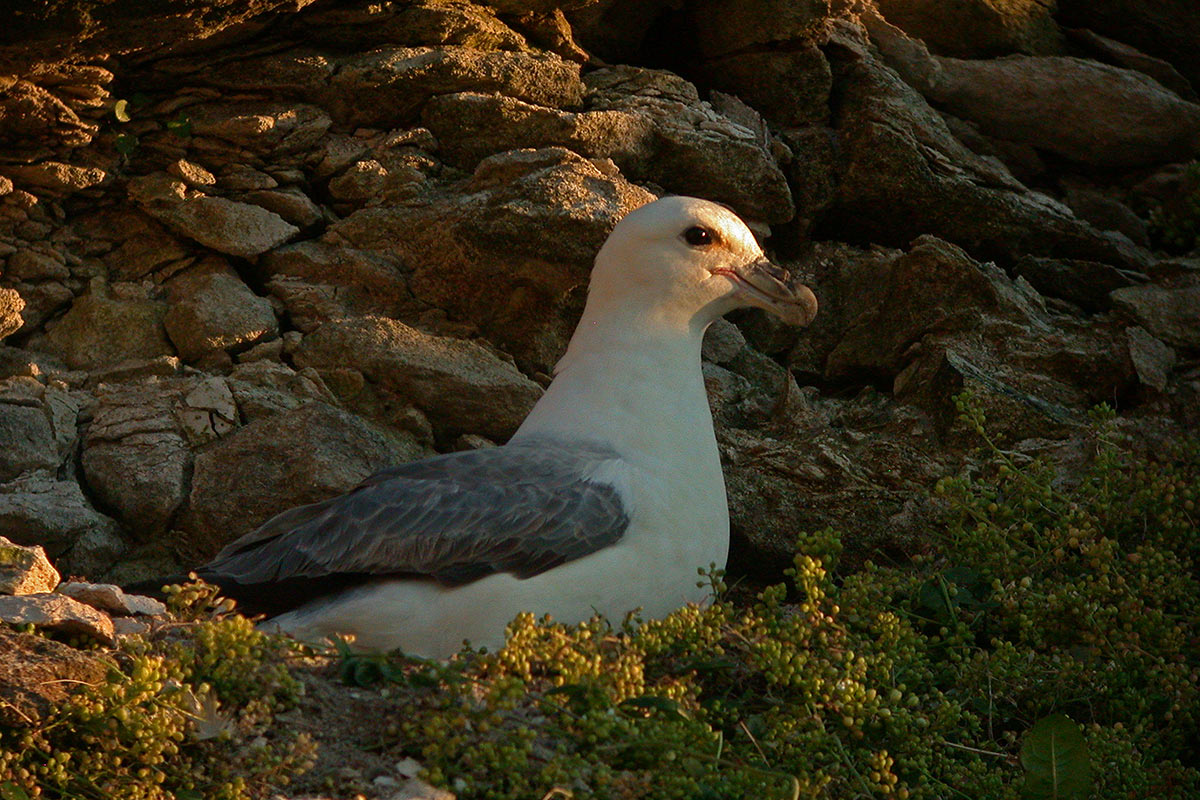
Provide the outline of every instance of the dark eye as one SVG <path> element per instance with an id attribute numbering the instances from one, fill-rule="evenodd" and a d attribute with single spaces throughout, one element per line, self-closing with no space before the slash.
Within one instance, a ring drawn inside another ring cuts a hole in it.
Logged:
<path id="1" fill-rule="evenodd" d="M 715 242 L 715 236 L 710 230 L 699 226 L 693 226 L 683 232 L 683 237 L 687 244 L 696 247 L 701 247 L 710 245 Z"/>

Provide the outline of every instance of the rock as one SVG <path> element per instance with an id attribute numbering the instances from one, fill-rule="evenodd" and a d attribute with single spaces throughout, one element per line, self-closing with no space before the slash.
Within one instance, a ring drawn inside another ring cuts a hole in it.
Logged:
<path id="1" fill-rule="evenodd" d="M 0 535 L 0 595 L 20 595 L 52 592 L 59 583 L 60 575 L 46 557 L 45 550 L 41 546 L 25 547 L 14 543 Z"/>
<path id="2" fill-rule="evenodd" d="M 250 153 L 257 157 L 277 161 L 287 155 L 305 151 L 313 146 L 327 131 L 332 121 L 324 109 L 315 105 L 261 101 L 257 102 L 223 102 L 205 103 L 188 110 L 192 135 L 219 143 L 217 150 L 228 150 L 229 155 Z M 274 188 L 271 186 L 238 186 L 236 180 L 227 188 Z M 230 176 L 222 176 L 220 183 L 225 184 Z"/>
<path id="3" fill-rule="evenodd" d="M 140 279 L 158 270 L 167 268 L 189 257 L 192 253 L 179 239 L 169 233 L 166 228 L 139 211 L 126 208 L 126 213 L 102 217 L 95 222 L 111 227 L 122 234 L 118 245 L 102 257 L 112 279 L 129 281 Z"/>
<path id="4" fill-rule="evenodd" d="M 808 407 L 798 426 L 770 430 L 718 429 L 729 496 L 732 543 L 729 571 L 732 576 L 749 575 L 758 580 L 769 580 L 791 565 L 795 555 L 797 534 L 827 528 L 855 532 L 847 537 L 843 563 L 854 565 L 884 552 L 909 552 L 920 547 L 935 516 L 926 487 L 945 471 L 941 451 L 925 446 L 934 424 L 926 412 L 867 390 L 857 398 L 840 400 L 825 397 Z M 870 420 L 871 435 L 863 436 L 859 427 Z"/>
<path id="5" fill-rule="evenodd" d="M 1025 311 L 1025 306 L 1006 284 L 1004 276 L 993 265 L 979 265 L 957 247 L 931 237 L 920 237 L 909 252 L 892 263 L 885 274 L 874 276 L 875 290 L 828 357 L 825 375 L 831 379 L 842 379 L 854 373 L 872 373 L 877 376 L 894 375 L 901 369 L 910 348 L 927 331 L 957 330 L 976 326 L 985 312 Z"/>
<path id="6" fill-rule="evenodd" d="M 121 587 L 111 584 L 104 584 L 81 582 L 65 582 L 58 586 L 57 592 L 79 602 L 90 606 L 104 612 L 121 616 L 144 615 L 152 616 L 165 614 L 167 609 L 163 603 L 153 598 L 135 594 L 126 594 Z"/>
<path id="7" fill-rule="evenodd" d="M 10 288 L 0 287 L 0 341 L 19 330 L 24 323 L 21 313 L 25 306 L 25 302 L 18 292 Z"/>
<path id="8" fill-rule="evenodd" d="M 1108 38 L 1086 28 L 1066 29 L 1065 34 L 1073 41 L 1089 49 L 1101 58 L 1117 65 L 1142 72 L 1185 99 L 1193 102 L 1197 100 L 1196 92 L 1187 78 L 1168 62 L 1148 55 L 1135 48 L 1116 40 Z"/>
<path id="9" fill-rule="evenodd" d="M 989 60 L 965 60 L 930 56 L 921 43 L 908 39 L 899 30 L 868 14 L 864 19 L 888 64 L 928 99 L 956 116 L 975 122 L 984 133 L 1011 141 L 1024 142 L 1088 166 L 1115 168 L 1137 167 L 1191 159 L 1200 151 L 1200 105 L 1186 101 L 1140 72 L 1072 57 L 1013 57 Z"/>
<path id="10" fill-rule="evenodd" d="M 80 369 L 97 368 L 130 359 L 150 359 L 174 353 L 162 327 L 167 305 L 154 300 L 124 300 L 112 298 L 105 284 L 94 282 L 89 293 L 75 299 L 69 310 L 48 332 L 47 339 L 54 352 L 71 366 Z"/>
<path id="11" fill-rule="evenodd" d="M 253 293 L 227 263 L 220 259 L 207 259 L 172 278 L 167 285 L 170 303 L 163 320 L 165 330 L 181 356 L 188 361 L 197 361 L 217 351 L 236 352 L 247 349 L 262 340 L 278 336 L 278 324 L 269 300 Z"/>
<path id="12" fill-rule="evenodd" d="M 261 190 L 248 192 L 243 199 L 277 214 L 287 222 L 303 230 L 317 224 L 324 218 L 321 209 L 301 190 L 294 188 L 285 188 L 277 190 Z"/>
<path id="13" fill-rule="evenodd" d="M 967 249 L 975 257 L 1010 262 L 1026 254 L 1104 261 L 1124 266 L 1141 265 L 1149 257 L 1127 243 L 1106 237 L 1075 218 L 1067 207 L 1022 185 L 997 161 L 979 157 L 959 143 L 920 95 L 881 63 L 848 32 L 834 39 L 827 52 L 839 87 L 839 107 L 834 122 L 837 139 L 835 168 L 839 183 L 816 223 L 814 236 L 904 246 L 921 233 L 931 233 Z"/>
<path id="14" fill-rule="evenodd" d="M 360 370 L 376 391 L 393 396 L 422 410 L 446 438 L 470 431 L 495 439 L 507 439 L 519 425 L 542 393 L 541 387 L 478 344 L 464 340 L 428 335 L 397 321 L 376 316 L 328 322 L 306 337 L 294 357 L 296 365 L 325 369 L 351 367 Z"/>
<path id="15" fill-rule="evenodd" d="M 272 189 L 278 187 L 278 182 L 268 174 L 245 164 L 231 164 L 222 169 L 217 185 L 224 191 L 247 191 Z"/>
<path id="16" fill-rule="evenodd" d="M 795 213 L 786 180 L 761 132 L 740 124 L 719 113 L 711 104 L 700 100 L 695 86 L 668 72 L 623 66 L 597 70 L 586 76 L 588 108 L 600 111 L 627 111 L 648 119 L 656 135 L 645 162 L 628 164 L 628 171 L 634 180 L 651 180 L 678 193 L 700 195 L 733 205 L 741 215 L 768 223 L 785 222 Z"/>
<path id="17" fill-rule="evenodd" d="M 377 259 L 405 266 L 412 295 L 425 306 L 442 309 L 457 319 L 477 324 L 497 345 L 537 371 L 547 372 L 560 356 L 582 308 L 583 292 L 596 252 L 620 216 L 652 199 L 652 195 L 591 161 L 561 148 L 505 152 L 482 161 L 470 179 L 430 198 L 430 202 L 358 211 L 330 228 L 320 241 L 372 254 Z"/>
<path id="18" fill-rule="evenodd" d="M 86 429 L 80 463 L 90 492 L 124 523 L 139 540 L 147 540 L 167 529 L 186 497 L 192 462 L 192 454 L 182 428 L 189 410 L 183 399 L 199 382 L 187 379 L 152 379 L 135 383 L 98 387 L 96 394 L 98 403 Z"/>
<path id="19" fill-rule="evenodd" d="M 238 408 L 228 382 L 219 376 L 201 379 L 195 387 L 188 391 L 176 413 L 181 429 L 192 446 L 197 446 L 217 439 L 233 430 L 238 424 Z"/>
<path id="20" fill-rule="evenodd" d="M 96 639 L 106 644 L 114 643 L 114 633 L 112 623 L 108 616 L 90 606 L 60 594 L 50 593 L 42 593 L 17 596 L 0 596 L 0 620 L 14 626 L 29 625 L 69 636 L 82 635 Z"/>
<path id="21" fill-rule="evenodd" d="M 1190 0 L 1058 0 L 1058 21 L 1064 26 L 1086 28 L 1136 47 L 1147 53 L 1164 59 L 1172 64 L 1195 86 L 1200 86 L 1200 57 L 1194 44 L 1200 39 L 1200 9 Z"/>
<path id="22" fill-rule="evenodd" d="M 583 86 L 579 79 L 579 65 L 548 53 L 477 50 L 452 46 L 438 48 L 389 46 L 345 59 L 329 82 L 329 88 L 322 98 L 323 107 L 330 109 L 344 125 L 393 125 L 397 122 L 414 119 L 424 104 L 433 96 L 466 91 L 498 93 L 528 102 L 551 107 L 578 106 L 583 94 Z"/>
<path id="23" fill-rule="evenodd" d="M 74 297 L 73 292 L 60 282 L 49 282 L 34 284 L 22 282 L 13 287 L 19 294 L 25 305 L 21 313 L 24 324 L 16 333 L 21 334 L 29 334 L 41 328 L 45 322 L 61 309 L 70 304 Z"/>
<path id="24" fill-rule="evenodd" d="M 190 494 L 190 509 L 181 527 L 190 533 L 183 550 L 197 559 L 211 557 L 222 545 L 251 530 L 275 514 L 298 505 L 315 502 L 343 493 L 379 469 L 427 455 L 403 434 L 386 433 L 356 417 L 321 403 L 310 403 L 295 410 L 252 422 L 197 453 Z"/>
<path id="25" fill-rule="evenodd" d="M 53 161 L 49 161 L 38 164 L 22 165 L 11 164 L 3 167 L 5 174 L 17 183 L 38 193 L 44 193 L 54 196 L 64 196 L 105 182 L 109 176 L 106 171 L 97 167 L 84 167 Z"/>
<path id="26" fill-rule="evenodd" d="M 701 54 L 711 58 L 735 53 L 761 51 L 780 44 L 811 40 L 820 32 L 830 17 L 830 0 L 697 0 L 687 6 L 687 11 Z"/>
<path id="27" fill-rule="evenodd" d="M 208 196 L 163 173 L 131 179 L 129 183 L 130 197 L 149 214 L 176 232 L 219 252 L 246 258 L 254 257 L 283 243 L 299 233 L 299 229 L 283 220 L 280 216 L 259 206 Z"/>
<path id="28" fill-rule="evenodd" d="M 76 147 L 88 144 L 100 128 L 97 124 L 84 120 L 68 105 L 48 90 L 24 79 L 8 80 L 0 94 L 0 145 L 17 152 L 25 151 L 44 156 L 46 152 L 40 148 L 63 146 Z"/>
<path id="29" fill-rule="evenodd" d="M 0 482 L 8 481 L 26 472 L 41 469 L 55 470 L 59 466 L 60 460 L 52 427 L 46 413 L 42 408 L 0 403 L 0 455 Z"/>
<path id="30" fill-rule="evenodd" d="M 1195 349 L 1200 348 L 1200 285 L 1185 286 L 1172 288 L 1149 284 L 1117 289 L 1110 294 L 1114 308 L 1129 315 L 1151 334 L 1165 342 L 1174 346 Z"/>
<path id="31" fill-rule="evenodd" d="M 202 166 L 193 162 L 182 159 L 178 159 L 170 164 L 166 170 L 169 174 L 182 180 L 193 188 L 208 188 L 216 185 L 217 180 L 213 173 Z"/>
<path id="32" fill-rule="evenodd" d="M 285 245 L 263 256 L 260 266 L 267 278 L 266 288 L 283 303 L 292 324 L 301 331 L 310 332 L 327 320 L 356 315 L 375 315 L 401 318 L 423 309 L 423 305 L 414 299 L 405 274 L 395 262 L 385 254 L 363 250 L 320 239 Z"/>
<path id="33" fill-rule="evenodd" d="M 1150 242 L 1146 223 L 1121 201 L 1102 192 L 1083 185 L 1069 184 L 1065 187 L 1065 202 L 1079 218 L 1084 220 L 1101 230 L 1119 231 L 1140 247 L 1150 247 Z"/>
<path id="34" fill-rule="evenodd" d="M 6 272 L 13 277 L 22 280 L 32 281 L 53 280 L 62 280 L 70 277 L 70 271 L 62 259 L 62 254 L 52 250 L 48 252 L 30 249 L 20 250 L 9 257 Z"/>
<path id="35" fill-rule="evenodd" d="M 0 626 L 0 723 L 17 728 L 34 725 L 45 719 L 82 685 L 96 685 L 102 682 L 113 665 L 107 659 L 36 634 L 14 633 Z"/>
<path id="36" fill-rule="evenodd" d="M 495 17 L 495 10 L 479 3 L 446 4 L 432 0 L 418 0 L 400 7 L 379 5 L 319 8 L 303 16 L 302 22 L 308 41 L 317 41 L 344 48 L 349 47 L 364 49 L 379 45 L 456 45 L 482 50 L 524 50 L 527 46 L 524 38 Z"/>
<path id="37" fill-rule="evenodd" d="M 483 157 L 511 149 L 515 145 L 538 147 L 563 146 L 592 158 L 611 158 L 631 180 L 655 183 L 672 192 L 701 195 L 733 205 L 745 216 L 769 222 L 783 222 L 793 215 L 787 181 L 759 132 L 731 120 L 699 97 L 696 87 L 669 72 L 618 66 L 591 72 L 584 81 L 588 85 L 587 110 L 579 112 L 562 111 L 494 94 L 462 93 L 431 99 L 423 115 L 423 123 L 447 145 L 443 153 L 452 164 L 473 169 Z"/>
<path id="38" fill-rule="evenodd" d="M 316 369 L 308 368 L 297 371 L 283 364 L 270 361 L 263 360 L 237 365 L 229 374 L 228 386 L 234 397 L 238 411 L 244 420 L 251 421 L 294 410 L 314 400 L 336 405 L 338 401 Z"/>
<path id="39" fill-rule="evenodd" d="M 786 126 L 801 126 L 826 122 L 829 115 L 829 102 L 832 80 L 829 64 L 816 43 L 798 41 L 785 48 L 739 53 L 707 61 L 704 65 L 704 73 L 714 86 L 735 94 L 779 124 Z"/>
<path id="40" fill-rule="evenodd" d="M 1014 53 L 1041 55 L 1059 54 L 1063 48 L 1062 36 L 1053 17 L 1054 3 L 1046 0 L 1016 0 L 1012 2 L 996 2 L 992 0 L 967 0 L 950 5 L 939 3 L 935 0 L 879 0 L 878 9 L 889 22 L 904 30 L 911 37 L 921 40 L 936 54 L 967 59 L 984 59 Z"/>
<path id="41" fill-rule="evenodd" d="M 1176 354 L 1172 349 L 1142 328 L 1136 326 L 1125 329 L 1128 342 L 1129 354 L 1140 382 L 1161 392 L 1165 390 L 1170 373 L 1176 362 Z"/>
<path id="42" fill-rule="evenodd" d="M 329 191 L 332 198 L 362 205 L 376 205 L 388 201 L 394 201 L 406 195 L 412 187 L 426 179 L 420 170 L 404 165 L 394 166 L 391 170 L 375 159 L 366 159 L 354 163 L 329 183 Z"/>
<path id="43" fill-rule="evenodd" d="M 438 788 L 418 778 L 413 777 L 407 779 L 394 790 L 380 796 L 382 800 L 455 800 L 456 795 L 449 791 Z"/>
<path id="44" fill-rule="evenodd" d="M 1121 269 L 1101 262 L 1080 260 L 1044 258 L 1028 255 L 1019 259 L 1014 265 L 1015 273 L 1026 279 L 1040 294 L 1067 300 L 1090 312 L 1104 311 L 1111 307 L 1110 293 L 1115 289 L 1137 285 L 1149 279 L 1143 274 Z"/>

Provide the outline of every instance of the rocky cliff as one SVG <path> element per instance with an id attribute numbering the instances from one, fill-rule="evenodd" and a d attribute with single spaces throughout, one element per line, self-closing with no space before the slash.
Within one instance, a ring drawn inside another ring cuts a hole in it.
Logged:
<path id="1" fill-rule="evenodd" d="M 929 0 L 747 0 L 402 1 L 238 0 L 175 3 L 167 13 L 123 1 L 42 5 L 14 14 L 0 41 L 0 536 L 46 547 L 63 572 L 123 581 L 192 564 L 282 509 L 342 492 L 385 464 L 505 440 L 538 397 L 580 311 L 592 256 L 619 217 L 657 195 L 682 192 L 725 202 L 754 224 L 775 256 L 815 288 L 823 307 L 816 326 L 800 334 L 755 313 L 739 314 L 710 331 L 704 366 L 729 481 L 737 570 L 787 564 L 796 533 L 833 524 L 845 533 L 851 553 L 920 551 L 933 479 L 964 467 L 971 442 L 955 419 L 951 395 L 972 388 L 1002 445 L 1020 454 L 1087 458 L 1079 441 L 1089 407 L 1104 402 L 1150 447 L 1200 420 L 1200 260 L 1197 256 L 1200 128 L 1196 91 L 1200 10 L 1151 0 L 958 2 L 952 14 Z"/>

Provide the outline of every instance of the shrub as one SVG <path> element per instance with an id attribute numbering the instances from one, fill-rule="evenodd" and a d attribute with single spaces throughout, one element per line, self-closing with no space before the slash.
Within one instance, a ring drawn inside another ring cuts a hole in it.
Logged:
<path id="1" fill-rule="evenodd" d="M 290 777 L 311 765 L 314 745 L 305 735 L 270 738 L 264 735 L 275 711 L 293 704 L 301 688 L 284 666 L 283 657 L 291 645 L 285 639 L 263 635 L 245 617 L 221 613 L 213 587 L 193 584 L 177 589 L 171 605 L 175 622 L 153 638 L 125 637 L 104 683 L 77 693 L 42 720 L 29 727 L 0 727 L 0 799 L 21 800 L 34 797 L 109 800 L 241 800 L 262 795 L 267 787 L 287 783 Z"/>
<path id="2" fill-rule="evenodd" d="M 470 654 L 447 667 L 397 659 L 363 672 L 347 653 L 347 675 L 389 677 L 408 685 L 415 707 L 400 723 L 403 747 L 428 765 L 428 777 L 468 798 L 541 798 L 551 791 L 576 798 L 1051 797 L 1109 797 L 1200 797 L 1200 773 L 1196 767 L 1198 678 L 1195 502 L 1200 492 L 1200 451 L 1194 445 L 1146 459 L 1123 452 L 1108 429 L 1108 412 L 1097 414 L 1094 463 L 1080 482 L 1066 487 L 1042 461 L 1022 462 L 989 444 L 982 414 L 967 395 L 957 398 L 965 420 L 984 437 L 988 463 L 975 475 L 942 480 L 935 489 L 946 501 L 946 526 L 916 565 L 867 567 L 835 580 L 839 541 L 829 530 L 801 537 L 791 584 L 767 587 L 747 609 L 719 596 L 709 608 L 684 608 L 664 620 L 614 627 L 600 618 L 575 628 L 522 616 L 510 626 L 507 645 L 495 654 Z"/>

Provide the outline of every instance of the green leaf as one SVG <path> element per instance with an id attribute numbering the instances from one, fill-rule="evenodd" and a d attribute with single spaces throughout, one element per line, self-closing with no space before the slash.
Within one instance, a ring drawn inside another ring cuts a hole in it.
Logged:
<path id="1" fill-rule="evenodd" d="M 198 791 L 190 789 L 179 789 L 174 792 L 176 800 L 205 800 L 204 796 Z"/>
<path id="2" fill-rule="evenodd" d="M 118 121 L 123 123 L 131 121 L 132 118 L 128 112 L 128 100 L 124 99 L 120 99 L 115 103 L 114 110 L 114 116 Z"/>
<path id="3" fill-rule="evenodd" d="M 0 800 L 30 800 L 29 794 L 19 786 L 10 782 L 0 783 Z"/>
<path id="4" fill-rule="evenodd" d="M 1078 725 L 1065 715 L 1055 714 L 1038 721 L 1026 736 L 1020 751 L 1020 761 L 1025 770 L 1024 797 L 1033 800 L 1085 800 L 1090 796 L 1092 786 L 1091 769 L 1084 736 Z"/>

